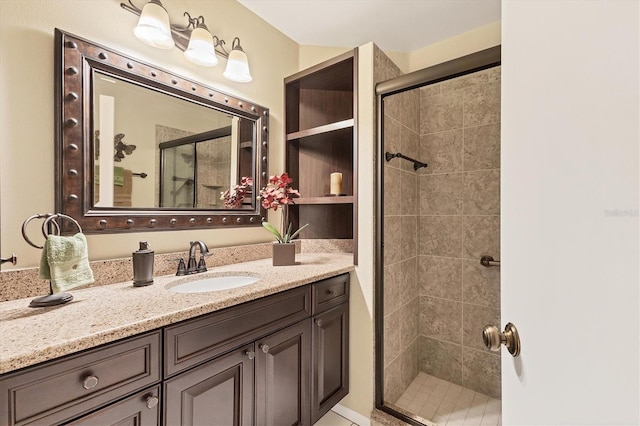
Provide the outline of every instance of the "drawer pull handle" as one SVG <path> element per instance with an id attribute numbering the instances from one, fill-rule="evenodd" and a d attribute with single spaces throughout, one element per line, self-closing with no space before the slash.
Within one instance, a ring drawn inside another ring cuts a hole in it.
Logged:
<path id="1" fill-rule="evenodd" d="M 262 351 L 263 353 L 267 354 L 270 348 L 269 345 L 265 344 L 260 344 L 259 347 Z"/>
<path id="2" fill-rule="evenodd" d="M 255 357 L 255 352 L 247 350 L 246 352 L 245 350 L 245 355 L 247 356 L 249 360 L 253 360 Z"/>
<path id="3" fill-rule="evenodd" d="M 159 402 L 159 398 L 151 395 L 146 398 L 146 407 L 149 409 L 151 409 L 157 406 Z"/>
<path id="4" fill-rule="evenodd" d="M 323 323 L 322 319 L 316 319 L 315 322 L 317 326 L 321 327 Z"/>
<path id="5" fill-rule="evenodd" d="M 83 388 L 87 390 L 90 390 L 96 387 L 99 381 L 98 377 L 94 376 L 88 376 L 84 379 L 83 384 Z"/>
<path id="6" fill-rule="evenodd" d="M 327 290 L 327 294 L 333 297 L 337 296 L 337 291 L 335 290 Z"/>

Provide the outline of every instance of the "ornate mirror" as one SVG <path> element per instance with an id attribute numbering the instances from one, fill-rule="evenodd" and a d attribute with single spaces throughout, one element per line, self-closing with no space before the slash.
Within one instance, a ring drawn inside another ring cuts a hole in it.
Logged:
<path id="1" fill-rule="evenodd" d="M 115 232 L 249 226 L 259 226 L 265 214 L 252 188 L 265 186 L 267 179 L 268 109 L 246 100 L 239 99 L 80 38 L 56 29 L 56 211 L 73 217 L 80 223 L 85 233 L 110 233 Z M 242 182 L 253 183 L 241 201 L 234 197 L 234 187 Z"/>

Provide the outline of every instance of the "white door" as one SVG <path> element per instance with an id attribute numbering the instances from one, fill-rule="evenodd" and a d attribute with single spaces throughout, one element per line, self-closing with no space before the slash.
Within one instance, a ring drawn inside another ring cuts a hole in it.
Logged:
<path id="1" fill-rule="evenodd" d="M 637 425 L 639 421 L 639 157 L 640 3 L 636 0 L 606 0 L 548 1 L 502 0 L 502 32 L 502 325 L 512 321 L 519 330 L 522 346 L 520 358 L 513 358 L 502 348 L 503 424 L 552 425 Z"/>

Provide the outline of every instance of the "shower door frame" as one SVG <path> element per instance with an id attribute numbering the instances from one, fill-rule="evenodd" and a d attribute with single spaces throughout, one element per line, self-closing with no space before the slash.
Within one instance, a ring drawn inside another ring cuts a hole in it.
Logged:
<path id="1" fill-rule="evenodd" d="M 388 96 L 469 74 L 486 69 L 501 65 L 501 46 L 496 46 L 440 64 L 420 70 L 378 83 L 375 88 L 377 117 L 376 122 L 377 129 L 375 215 L 375 323 L 375 408 L 415 426 L 424 426 L 419 421 L 395 410 L 384 404 L 384 359 L 383 355 L 384 345 L 383 335 L 384 329 L 384 288 L 383 257 L 384 205 L 384 136 L 383 127 L 384 108 L 383 99 Z"/>

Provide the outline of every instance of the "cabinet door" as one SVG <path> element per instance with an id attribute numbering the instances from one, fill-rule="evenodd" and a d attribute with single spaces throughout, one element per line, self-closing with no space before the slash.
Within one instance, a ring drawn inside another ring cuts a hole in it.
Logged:
<path id="1" fill-rule="evenodd" d="M 348 366 L 349 354 L 349 334 L 348 303 L 344 303 L 313 318 L 312 335 L 313 344 L 312 349 L 312 372 L 311 419 L 313 424 L 328 411 L 348 393 L 349 387 L 349 370 Z"/>
<path id="2" fill-rule="evenodd" d="M 256 426 L 277 426 L 310 425 L 310 393 L 309 389 L 310 377 L 310 319 L 307 319 L 257 341 L 256 345 Z"/>
<path id="3" fill-rule="evenodd" d="M 251 344 L 192 369 L 169 380 L 165 383 L 164 394 L 165 401 L 164 408 L 164 424 L 168 426 L 198 426 L 202 425 L 215 426 L 250 426 L 253 421 L 254 381 L 254 345 Z"/>
<path id="4" fill-rule="evenodd" d="M 160 406 L 159 401 L 160 395 L 159 385 L 129 397 L 70 423 L 68 425 L 81 426 L 91 426 L 98 425 L 105 426 L 109 425 L 116 426 L 151 426 L 159 424 L 159 412 Z"/>

